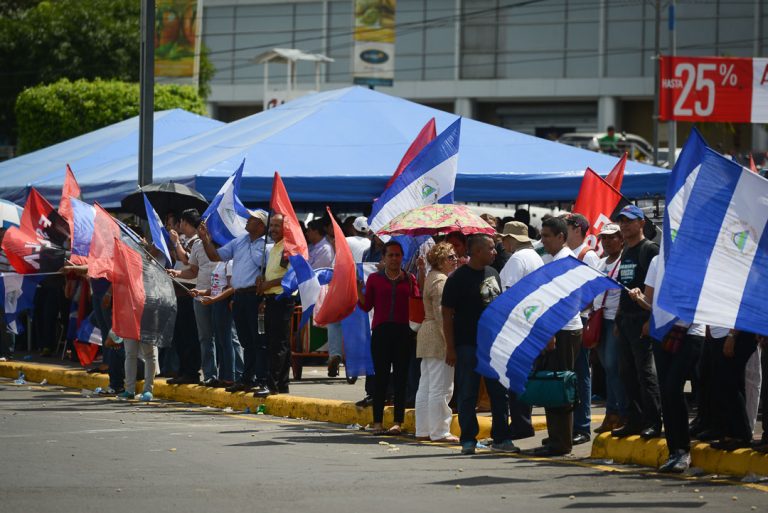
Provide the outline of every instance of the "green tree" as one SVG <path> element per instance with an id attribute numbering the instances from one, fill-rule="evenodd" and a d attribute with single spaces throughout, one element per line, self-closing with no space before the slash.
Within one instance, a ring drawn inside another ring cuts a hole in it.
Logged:
<path id="1" fill-rule="evenodd" d="M 94 80 L 98 78 L 137 82 L 139 77 L 140 59 L 140 0 L 12 0 L 4 7 L 0 7 L 0 62 L 4 64 L 0 70 L 0 141 L 13 142 L 16 136 L 14 106 L 17 97 L 26 87 L 55 82 L 61 78 Z M 207 72 L 201 75 L 200 92 L 207 93 L 207 84 L 213 73 L 206 57 L 200 67 Z"/>
<path id="2" fill-rule="evenodd" d="M 91 82 L 83 79 L 72 82 L 64 78 L 53 84 L 28 88 L 19 95 L 16 106 L 16 114 L 18 122 L 18 153 L 27 153 L 135 116 L 139 114 L 139 87 L 136 83 L 96 80 Z M 171 85 L 155 85 L 154 110 L 179 108 L 202 115 L 206 113 L 204 102 L 193 86 Z"/>

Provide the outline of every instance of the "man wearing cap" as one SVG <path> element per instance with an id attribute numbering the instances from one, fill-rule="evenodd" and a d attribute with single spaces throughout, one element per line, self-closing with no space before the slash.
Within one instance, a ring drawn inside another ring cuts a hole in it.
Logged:
<path id="1" fill-rule="evenodd" d="M 266 397 L 270 393 L 268 388 L 269 368 L 267 338 L 265 334 L 259 334 L 257 313 L 264 298 L 259 294 L 259 288 L 265 280 L 261 273 L 265 262 L 265 238 L 267 219 L 267 213 L 261 210 L 249 210 L 249 216 L 245 228 L 247 233 L 234 239 L 218 249 L 214 246 L 204 221 L 200 223 L 198 232 L 208 257 L 212 262 L 233 260 L 231 284 L 234 289 L 233 315 L 238 335 L 244 350 L 244 371 L 240 382 L 226 389 L 231 392 L 253 390 L 256 397 Z"/>
<path id="2" fill-rule="evenodd" d="M 352 225 L 356 235 L 345 237 L 352 253 L 353 259 L 355 263 L 359 263 L 363 262 L 363 253 L 371 247 L 371 241 L 369 237 L 369 229 L 366 217 L 362 216 L 358 216 L 354 221 Z"/>
<path id="3" fill-rule="evenodd" d="M 607 292 L 596 297 L 593 303 L 594 310 L 601 309 L 603 318 L 601 338 L 597 348 L 598 358 L 605 372 L 606 390 L 606 414 L 602 423 L 594 432 L 599 433 L 611 431 L 624 425 L 624 420 L 626 413 L 626 400 L 623 383 L 619 374 L 618 343 L 617 336 L 614 332 L 615 319 L 619 304 L 621 290 L 615 289 Z M 603 225 L 598 237 L 606 256 L 601 260 L 598 269 L 610 278 L 616 279 L 618 273 L 623 245 L 623 239 L 619 226 L 613 223 Z"/>
<path id="4" fill-rule="evenodd" d="M 591 440 L 591 402 L 592 390 L 591 386 L 590 349 L 582 346 L 576 358 L 575 367 L 577 378 L 577 388 L 579 400 L 574 410 L 574 434 L 573 441 L 574 445 L 582 444 Z M 585 240 L 586 234 L 589 229 L 589 222 L 584 215 L 577 213 L 572 213 L 565 216 L 568 233 L 567 238 L 567 245 L 577 258 L 591 267 L 597 269 L 600 263 L 598 256 Z M 589 308 L 581 314 L 582 323 L 586 324 L 588 318 Z"/>
<path id="5" fill-rule="evenodd" d="M 532 242 L 528 235 L 528 226 L 520 221 L 510 221 L 505 224 L 501 236 L 505 251 L 510 255 L 500 274 L 502 290 L 510 288 L 525 276 L 544 265 L 540 256 L 533 248 Z M 517 400 L 517 394 L 508 391 L 510 416 L 510 424 L 513 440 L 531 437 L 535 435 L 531 420 L 531 406 Z"/>
<path id="6" fill-rule="evenodd" d="M 643 324 L 649 320 L 650 313 L 633 301 L 627 290 L 642 288 L 652 260 L 659 252 L 659 246 L 644 238 L 643 229 L 646 220 L 642 209 L 634 205 L 626 205 L 616 217 L 625 244 L 616 279 L 626 288 L 622 290 L 615 324 L 619 339 L 619 369 L 627 397 L 627 420 L 625 425 L 612 431 L 613 436 L 626 436 L 639 434 L 645 438 L 655 438 L 661 434 L 661 416 L 660 393 L 653 357 L 651 338 L 642 334 Z"/>

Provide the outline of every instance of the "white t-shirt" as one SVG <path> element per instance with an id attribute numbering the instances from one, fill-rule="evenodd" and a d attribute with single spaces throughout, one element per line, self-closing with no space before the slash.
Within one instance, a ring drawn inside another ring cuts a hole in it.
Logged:
<path id="1" fill-rule="evenodd" d="M 351 236 L 345 238 L 349 246 L 352 253 L 353 259 L 355 263 L 361 263 L 362 261 L 363 254 L 366 250 L 370 248 L 371 242 L 369 238 L 361 236 Z"/>
<path id="2" fill-rule="evenodd" d="M 231 277 L 232 273 L 232 260 L 224 262 L 216 262 L 213 271 L 211 272 L 210 285 L 211 291 L 210 296 L 216 296 L 221 294 L 228 284 L 228 280 L 227 277 Z"/>
<path id="3" fill-rule="evenodd" d="M 604 308 L 603 317 L 608 320 L 614 320 L 618 309 L 621 293 L 621 289 L 614 289 L 598 295 L 593 302 L 594 308 L 596 310 L 602 307 Z M 601 259 L 597 269 L 604 273 L 609 277 L 614 279 L 618 273 L 618 269 L 621 259 L 619 256 L 613 263 L 607 264 L 608 257 Z M 603 299 L 606 294 L 605 305 L 603 306 Z"/>
<path id="4" fill-rule="evenodd" d="M 189 252 L 189 264 L 198 267 L 198 273 L 196 279 L 195 287 L 198 289 L 207 289 L 211 281 L 211 274 L 215 266 L 215 262 L 210 261 L 204 249 L 202 241 L 198 238 L 195 238 Z"/>
<path id="5" fill-rule="evenodd" d="M 557 260 L 571 256 L 575 256 L 568 246 L 564 246 L 557 254 L 553 256 L 547 253 L 542 259 L 545 264 Z M 565 331 L 574 331 L 583 329 L 583 325 L 580 314 L 579 312 L 561 329 Z"/>
<path id="6" fill-rule="evenodd" d="M 581 260 L 588 265 L 594 269 L 598 269 L 601 261 L 599 257 L 595 251 L 590 249 L 590 250 L 586 252 Z M 576 248 L 572 250 L 574 256 L 578 258 L 581 253 L 587 245 L 586 241 Z"/>
<path id="7" fill-rule="evenodd" d="M 500 275 L 502 290 L 506 290 L 511 287 L 522 278 L 544 265 L 543 260 L 535 250 L 530 248 L 524 248 L 514 252 L 502 269 Z"/>
<path id="8" fill-rule="evenodd" d="M 658 292 L 655 288 L 656 286 L 656 282 L 658 266 L 658 260 L 659 256 L 657 255 L 651 260 L 644 284 L 653 288 L 654 288 L 654 295 Z M 690 324 L 678 319 L 674 326 L 688 327 L 687 333 L 696 336 L 706 336 L 706 329 L 704 324 Z"/>

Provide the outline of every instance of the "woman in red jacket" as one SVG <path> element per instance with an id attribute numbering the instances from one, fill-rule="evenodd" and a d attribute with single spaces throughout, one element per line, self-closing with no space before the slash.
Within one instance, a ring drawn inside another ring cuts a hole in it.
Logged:
<path id="1" fill-rule="evenodd" d="M 384 434 L 399 435 L 404 416 L 409 357 L 414 343 L 413 334 L 409 326 L 409 296 L 418 296 L 418 288 L 415 277 L 402 269 L 403 252 L 400 244 L 392 240 L 384 245 L 384 269 L 369 276 L 363 293 L 362 282 L 358 282 L 360 307 L 366 311 L 373 310 L 371 349 L 375 373 L 375 386 L 373 398 L 373 421 L 371 428 L 375 434 Z M 385 398 L 389 380 L 390 369 L 393 369 L 394 389 L 394 425 L 385 431 L 382 424 Z"/>

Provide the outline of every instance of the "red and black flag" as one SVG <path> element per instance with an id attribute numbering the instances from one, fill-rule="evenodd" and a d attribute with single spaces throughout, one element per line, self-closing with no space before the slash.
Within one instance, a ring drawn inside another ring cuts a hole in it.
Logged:
<path id="1" fill-rule="evenodd" d="M 69 228 L 67 222 L 62 218 L 45 198 L 32 188 L 26 202 L 18 228 L 12 227 L 7 230 L 2 242 L 2 247 L 10 263 L 18 273 L 25 274 L 58 271 L 65 263 L 65 252 L 63 247 L 69 236 Z"/>
<path id="2" fill-rule="evenodd" d="M 161 347 L 166 347 L 171 344 L 177 311 L 176 299 L 172 281 L 163 268 L 129 238 L 113 239 L 114 268 L 112 274 L 113 296 L 113 318 L 112 329 L 118 336 L 139 341 Z"/>

